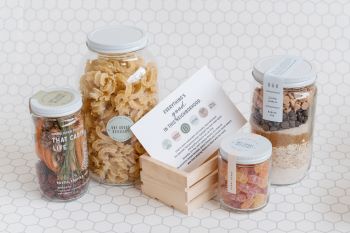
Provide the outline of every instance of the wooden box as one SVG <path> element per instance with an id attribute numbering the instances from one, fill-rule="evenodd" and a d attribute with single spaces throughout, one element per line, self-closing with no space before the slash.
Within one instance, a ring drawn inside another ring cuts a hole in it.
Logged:
<path id="1" fill-rule="evenodd" d="M 190 172 L 181 171 L 166 164 L 152 158 L 147 155 L 140 156 L 141 174 L 141 189 L 143 193 L 164 203 L 186 214 L 190 214 L 195 209 L 207 201 L 213 198 L 216 194 L 218 179 L 218 172 L 217 168 L 218 164 L 216 155 L 209 159 L 199 167 Z"/>

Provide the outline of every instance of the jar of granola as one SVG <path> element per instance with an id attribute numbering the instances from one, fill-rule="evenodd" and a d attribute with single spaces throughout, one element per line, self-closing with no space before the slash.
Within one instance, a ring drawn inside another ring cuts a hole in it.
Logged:
<path id="1" fill-rule="evenodd" d="M 150 52 L 146 49 L 147 39 L 145 32 L 133 26 L 108 26 L 94 31 L 88 34 L 86 44 L 89 50 L 84 60 L 84 64 L 80 81 L 80 87 L 83 98 L 83 109 L 88 137 L 89 159 L 89 165 L 91 176 L 100 182 L 115 185 L 123 185 L 132 184 L 138 180 L 140 174 L 139 167 L 139 158 L 145 151 L 130 130 L 131 126 L 156 105 L 157 101 L 157 66 Z"/>
<path id="2" fill-rule="evenodd" d="M 315 84 L 316 74 L 310 63 L 299 57 L 289 56 L 272 56 L 260 60 L 255 63 L 253 70 L 253 77 L 259 83 L 258 87 L 254 90 L 252 105 L 252 111 L 250 120 L 252 132 L 263 136 L 269 139 L 273 144 L 271 180 L 272 184 L 281 185 L 293 184 L 301 180 L 306 175 L 311 163 L 314 119 L 317 89 Z"/>
<path id="3" fill-rule="evenodd" d="M 272 146 L 269 140 L 259 135 L 253 134 L 238 134 L 225 138 L 220 145 L 220 151 L 218 159 L 219 187 L 218 193 L 220 201 L 223 206 L 233 210 L 246 211 L 261 209 L 267 204 L 269 196 L 269 188 L 270 182 L 269 178 L 270 170 L 270 159 L 272 150 Z"/>
<path id="4" fill-rule="evenodd" d="M 86 133 L 84 127 L 83 117 L 81 112 L 82 102 L 79 92 L 64 87 L 59 89 L 52 89 L 45 91 L 40 91 L 30 98 L 30 109 L 34 123 L 35 133 L 35 145 L 36 153 L 40 160 L 36 165 L 36 169 L 41 192 L 44 196 L 50 200 L 59 201 L 69 201 L 80 197 L 87 191 L 89 179 L 88 162 L 88 156 L 86 138 Z"/>

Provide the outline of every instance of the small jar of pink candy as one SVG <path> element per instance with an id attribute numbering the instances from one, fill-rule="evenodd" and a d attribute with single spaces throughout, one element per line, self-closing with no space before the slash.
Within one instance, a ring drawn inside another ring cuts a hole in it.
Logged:
<path id="1" fill-rule="evenodd" d="M 223 206 L 233 210 L 246 211 L 250 211 L 263 208 L 268 203 L 270 182 L 269 178 L 271 166 L 272 143 L 264 137 L 254 134 L 237 134 L 226 137 L 222 142 L 220 146 L 219 161 L 219 188 L 218 192 L 220 201 Z"/>

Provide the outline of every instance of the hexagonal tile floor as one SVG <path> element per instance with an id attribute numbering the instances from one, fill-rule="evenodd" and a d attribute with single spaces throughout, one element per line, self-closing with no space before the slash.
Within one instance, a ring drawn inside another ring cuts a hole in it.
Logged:
<path id="1" fill-rule="evenodd" d="M 0 2 L 0 208 L 0 232 L 162 232 L 257 232 L 350 232 L 350 54 L 349 50 L 350 26 L 350 4 L 347 0 L 329 1 L 305 1 L 301 0 L 281 1 L 254 1 L 148 0 L 144 1 L 98 0 L 59 0 L 6 0 Z M 165 96 L 202 65 L 208 65 L 231 98 L 245 115 L 249 115 L 252 86 L 251 68 L 254 60 L 267 55 L 288 53 L 301 55 L 315 64 L 318 71 L 318 84 L 319 90 L 315 129 L 313 162 L 309 174 L 302 182 L 291 186 L 272 188 L 269 205 L 261 211 L 248 214 L 231 213 L 221 209 L 217 201 L 213 200 L 205 204 L 190 216 L 186 216 L 144 195 L 137 189 L 130 187 L 109 187 L 92 182 L 86 195 L 76 201 L 65 203 L 53 203 L 42 199 L 38 189 L 34 166 L 37 160 L 33 150 L 32 127 L 27 105 L 29 96 L 37 90 L 53 86 L 76 86 L 78 78 L 77 69 L 86 51 L 85 42 L 86 33 L 99 26 L 116 23 L 135 24 L 149 32 L 151 50 L 157 59 L 160 69 L 160 95 Z"/>

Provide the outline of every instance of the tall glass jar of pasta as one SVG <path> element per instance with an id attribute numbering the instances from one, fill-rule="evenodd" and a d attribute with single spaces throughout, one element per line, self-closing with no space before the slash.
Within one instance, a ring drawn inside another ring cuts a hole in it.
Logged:
<path id="1" fill-rule="evenodd" d="M 91 176 L 99 182 L 114 185 L 126 185 L 135 183 L 138 179 L 140 174 L 139 167 L 139 158 L 145 151 L 130 130 L 131 126 L 156 105 L 157 101 L 157 67 L 151 54 L 146 48 L 148 39 L 143 31 L 131 26 L 110 26 L 98 29 L 88 34 L 86 44 L 89 50 L 88 54 L 85 58 L 80 83 L 80 87 L 83 98 L 83 109 L 88 137 L 89 165 Z"/>

